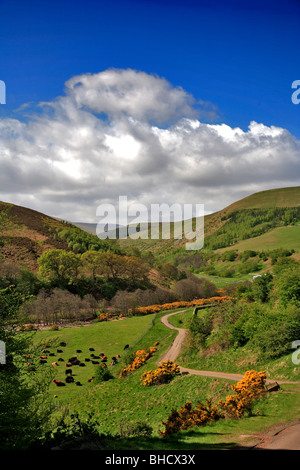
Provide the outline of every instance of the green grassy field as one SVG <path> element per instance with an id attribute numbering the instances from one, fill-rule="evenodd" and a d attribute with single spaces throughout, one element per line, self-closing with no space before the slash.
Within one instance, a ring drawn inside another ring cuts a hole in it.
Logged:
<path id="1" fill-rule="evenodd" d="M 296 225 L 294 226 L 278 227 L 260 236 L 245 240 L 240 241 L 232 246 L 216 250 L 216 252 L 222 252 L 234 249 L 238 250 L 240 252 L 247 250 L 257 250 L 255 251 L 271 250 L 279 248 L 287 249 L 291 249 L 293 248 L 296 252 L 300 252 L 300 225 Z"/>
<path id="2" fill-rule="evenodd" d="M 122 320 L 96 323 L 92 325 L 76 327 L 63 328 L 57 331 L 44 330 L 37 332 L 35 341 L 50 346 L 49 351 L 54 352 L 55 356 L 49 357 L 47 367 L 49 367 L 55 379 L 61 380 L 65 380 L 65 364 L 71 356 L 77 356 L 80 361 L 84 361 L 85 358 L 91 358 L 91 352 L 89 348 L 94 348 L 93 354 L 98 355 L 103 352 L 107 356 L 109 364 L 112 357 L 118 354 L 122 357 L 124 354 L 124 346 L 128 343 L 131 347 L 151 325 L 154 315 L 146 315 L 148 316 L 127 318 Z M 88 379 L 94 376 L 96 366 L 91 362 L 85 362 L 85 367 L 76 366 L 72 369 L 75 381 L 80 381 L 83 385 L 79 387 L 74 384 L 68 384 L 68 386 L 61 387 L 51 384 L 49 391 L 50 396 L 57 395 L 59 399 L 67 400 L 87 390 L 90 385 Z M 65 341 L 66 347 L 61 348 L 58 344 Z M 60 365 L 57 366 L 51 366 L 52 362 L 56 362 Z M 64 362 L 58 362 L 57 361 L 60 357 L 64 359 Z M 57 349 L 63 350 L 63 353 L 57 353 Z M 76 350 L 81 350 L 83 353 L 76 353 Z"/>
<path id="3" fill-rule="evenodd" d="M 300 386 L 288 384 L 282 386 L 279 392 L 269 395 L 255 407 L 253 416 L 237 421 L 224 420 L 207 426 L 182 432 L 171 438 L 164 440 L 159 436 L 159 430 L 163 430 L 162 421 L 165 421 L 173 408 L 177 409 L 187 401 L 191 401 L 195 406 L 197 402 L 211 398 L 215 401 L 231 393 L 231 381 L 193 375 L 179 376 L 169 384 L 158 386 L 144 387 L 140 380 L 143 371 L 157 367 L 157 362 L 173 341 L 177 332 L 168 328 L 161 323 L 160 318 L 168 312 L 160 312 L 155 319 L 154 326 L 149 328 L 154 316 L 134 317 L 120 321 L 100 323 L 80 328 L 65 328 L 58 331 L 44 331 L 36 333 L 36 341 L 55 343 L 63 340 L 67 343 L 65 356 L 73 355 L 77 348 L 82 349 L 84 357 L 90 346 L 109 355 L 124 355 L 123 346 L 128 343 L 134 346 L 132 350 L 145 349 L 158 341 L 158 351 L 140 368 L 123 379 L 118 378 L 120 371 L 124 364 L 120 363 L 111 369 L 115 378 L 100 384 L 93 383 L 86 384 L 85 379 L 92 374 L 94 369 L 86 367 L 74 369 L 75 378 L 85 384 L 80 388 L 71 383 L 64 387 L 56 387 L 52 384 L 49 391 L 49 401 L 56 409 L 52 417 L 53 421 L 63 413 L 77 413 L 85 419 L 91 417 L 97 422 L 99 432 L 116 436 L 105 441 L 108 449 L 219 449 L 228 448 L 236 443 L 240 434 L 247 434 L 250 440 L 252 435 L 271 425 L 295 420 L 299 417 L 300 401 Z M 122 438 L 116 437 L 122 426 L 138 421 L 143 421 L 153 428 L 152 438 Z M 192 314 L 192 308 L 171 318 L 175 326 L 187 327 Z M 227 369 L 233 371 L 234 357 Z M 177 362 L 184 365 L 184 353 Z M 224 363 L 219 363 L 216 369 L 222 369 Z M 58 373 L 64 376 L 64 365 Z M 204 368 L 208 369 L 210 364 L 206 363 Z"/>

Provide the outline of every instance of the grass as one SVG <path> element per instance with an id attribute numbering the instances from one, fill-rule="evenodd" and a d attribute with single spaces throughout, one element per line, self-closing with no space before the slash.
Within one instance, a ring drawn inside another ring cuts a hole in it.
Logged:
<path id="1" fill-rule="evenodd" d="M 69 358 L 75 355 L 82 361 L 86 358 L 91 358 L 89 348 L 92 347 L 95 349 L 94 354 L 97 355 L 103 352 L 107 357 L 109 362 L 113 356 L 118 354 L 122 357 L 124 354 L 124 346 L 128 343 L 131 347 L 151 325 L 154 315 L 127 318 L 123 320 L 96 323 L 92 325 L 76 327 L 63 328 L 57 331 L 43 330 L 36 333 L 35 341 L 44 344 L 50 345 L 49 350 L 56 355 L 48 360 L 49 365 L 52 369 L 56 379 L 61 380 L 65 380 L 65 364 Z M 50 386 L 49 393 L 52 397 L 55 393 L 59 399 L 68 400 L 75 397 L 78 393 L 82 393 L 87 390 L 90 385 L 87 380 L 94 375 L 96 366 L 89 362 L 85 362 L 86 366 L 82 367 L 77 366 L 73 367 L 74 377 L 75 381 L 79 380 L 82 384 L 82 387 L 78 387 L 73 384 L 65 387 L 58 387 L 52 383 Z M 51 363 L 57 361 L 59 357 L 63 358 L 65 362 L 58 362 L 59 366 L 52 366 Z M 65 342 L 67 347 L 59 348 L 59 342 Z M 57 353 L 57 349 L 62 349 L 64 353 Z M 82 351 L 82 353 L 76 354 L 77 349 Z"/>
<path id="2" fill-rule="evenodd" d="M 215 275 L 210 275 L 205 273 L 199 272 L 201 273 L 194 273 L 197 277 L 209 280 L 210 281 L 218 288 L 222 288 L 226 287 L 231 284 L 241 281 L 250 280 L 252 279 L 254 274 L 258 274 L 259 273 L 243 274 L 235 274 L 234 276 L 230 277 L 223 277 Z"/>
<path id="3" fill-rule="evenodd" d="M 123 365 L 119 364 L 112 368 L 115 378 L 109 381 L 98 384 L 93 382 L 87 387 L 71 388 L 74 384 L 50 390 L 61 394 L 56 398 L 49 396 L 52 403 L 59 405 L 52 419 L 59 416 L 64 412 L 77 413 L 84 418 L 90 416 L 97 421 L 99 432 L 113 436 L 106 439 L 106 448 L 113 450 L 124 449 L 131 450 L 214 449 L 226 449 L 238 442 L 240 434 L 244 434 L 253 439 L 254 435 L 268 427 L 293 421 L 299 417 L 300 401 L 300 385 L 284 384 L 278 392 L 268 395 L 267 398 L 257 404 L 254 415 L 238 421 L 223 420 L 203 427 L 185 431 L 165 440 L 160 437 L 159 430 L 163 429 L 162 421 L 165 421 L 173 408 L 177 409 L 187 401 L 191 401 L 195 406 L 197 402 L 211 398 L 215 401 L 230 394 L 232 381 L 192 375 L 180 376 L 167 385 L 145 387 L 139 382 L 143 371 L 157 368 L 157 362 L 176 336 L 176 331 L 166 328 L 159 319 L 168 312 L 159 312 L 155 319 L 154 326 L 148 328 L 154 315 L 142 317 L 133 317 L 122 321 L 102 323 L 79 328 L 68 328 L 55 332 L 44 331 L 36 333 L 39 339 L 66 341 L 70 354 L 77 347 L 85 348 L 93 344 L 115 354 L 123 348 L 124 343 L 134 343 L 140 337 L 131 351 L 149 347 L 158 341 L 158 351 L 142 367 L 123 379 L 119 379 L 118 375 Z M 153 428 L 152 438 L 119 438 L 120 424 L 129 424 L 142 420 Z M 189 309 L 170 318 L 171 322 L 176 326 L 187 328 L 193 309 Z M 284 370 L 286 366 L 279 362 L 273 361 L 269 368 Z M 234 373 L 234 357 L 227 365 L 228 370 Z M 217 364 L 216 370 L 222 370 L 226 361 Z M 80 374 L 86 373 L 85 368 L 79 368 Z M 247 351 L 243 351 L 243 358 L 247 357 Z M 182 355 L 177 362 L 182 365 Z M 207 361 L 204 368 L 210 368 Z"/>
<path id="4" fill-rule="evenodd" d="M 254 250 L 258 251 L 278 249 L 277 248 L 289 249 L 293 248 L 296 252 L 300 252 L 300 225 L 296 225 L 294 226 L 278 227 L 260 236 L 240 241 L 232 246 L 216 250 L 216 252 L 222 252 L 234 249 L 238 250 L 240 252 L 247 250 Z"/>

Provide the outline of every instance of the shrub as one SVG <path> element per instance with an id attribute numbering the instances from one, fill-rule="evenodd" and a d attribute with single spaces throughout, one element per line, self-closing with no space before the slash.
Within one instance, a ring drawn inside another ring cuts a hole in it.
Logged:
<path id="1" fill-rule="evenodd" d="M 141 378 L 141 381 L 144 386 L 148 386 L 169 383 L 176 375 L 180 374 L 179 366 L 172 361 L 163 361 L 157 369 L 144 372 Z"/>
<path id="2" fill-rule="evenodd" d="M 185 405 L 180 407 L 179 411 L 172 409 L 167 421 L 162 423 L 165 427 L 164 431 L 159 431 L 161 436 L 164 438 L 179 431 L 189 429 L 193 427 L 205 425 L 210 422 L 219 420 L 226 417 L 231 418 L 241 418 L 247 412 L 251 414 L 255 402 L 265 394 L 265 381 L 266 377 L 265 372 L 258 372 L 251 370 L 246 372 L 242 380 L 233 385 L 232 388 L 235 394 L 226 397 L 225 401 L 219 400 L 218 404 L 214 405 L 211 399 L 206 400 L 206 404 L 199 402 L 193 410 L 191 402 L 186 402 Z"/>
<path id="3" fill-rule="evenodd" d="M 95 382 L 98 383 L 104 382 L 114 378 L 114 377 L 111 373 L 107 367 L 105 363 L 101 363 L 99 367 L 96 368 L 95 378 Z"/>
<path id="4" fill-rule="evenodd" d="M 250 416 L 255 402 L 261 397 L 262 397 L 265 391 L 264 385 L 265 385 L 266 376 L 265 372 L 258 372 L 251 370 L 246 372 L 243 378 L 236 384 L 232 385 L 232 388 L 235 393 L 234 395 L 227 396 L 225 401 L 220 400 L 218 404 L 221 409 L 225 411 L 227 417 L 235 419 L 240 418 L 247 412 Z"/>
<path id="5" fill-rule="evenodd" d="M 180 407 L 179 411 L 174 410 L 173 408 L 166 422 L 161 422 L 165 427 L 164 431 L 159 431 L 161 436 L 164 438 L 172 434 L 177 433 L 182 430 L 190 429 L 190 428 L 207 424 L 208 422 L 215 421 L 221 418 L 222 416 L 216 405 L 212 405 L 212 400 L 206 400 L 206 404 L 198 403 L 193 410 L 191 402 L 186 402 L 185 405 Z"/>
<path id="6" fill-rule="evenodd" d="M 236 259 L 238 255 L 236 251 L 234 250 L 231 250 L 224 252 L 221 257 L 221 260 L 224 261 L 231 261 L 231 262 L 235 260 Z"/>
<path id="7" fill-rule="evenodd" d="M 145 350 L 138 350 L 133 357 L 132 361 L 127 367 L 122 369 L 120 373 L 119 378 L 123 378 L 127 376 L 128 374 L 141 367 L 157 350 L 156 346 L 152 346 Z"/>
<path id="8" fill-rule="evenodd" d="M 153 432 L 153 428 L 145 422 L 140 420 L 141 421 L 131 422 L 127 424 L 125 424 L 123 420 L 119 425 L 119 432 L 120 438 L 140 437 L 145 438 L 150 438 Z"/>

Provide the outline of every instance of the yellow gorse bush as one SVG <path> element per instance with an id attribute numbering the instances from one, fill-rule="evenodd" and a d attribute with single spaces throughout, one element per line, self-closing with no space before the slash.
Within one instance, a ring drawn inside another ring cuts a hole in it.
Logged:
<path id="1" fill-rule="evenodd" d="M 180 369 L 178 365 L 172 361 L 163 361 L 157 369 L 144 372 L 141 378 L 141 381 L 144 386 L 158 385 L 159 384 L 167 383 L 176 375 L 180 374 Z"/>
<path id="2" fill-rule="evenodd" d="M 219 400 L 218 405 L 213 405 L 211 400 L 206 400 L 206 404 L 198 403 L 193 410 L 191 402 L 186 402 L 186 405 L 180 407 L 179 411 L 172 409 L 167 421 L 162 423 L 165 427 L 164 431 L 159 431 L 163 438 L 171 434 L 197 426 L 204 425 L 209 422 L 218 420 L 225 417 L 232 418 L 241 418 L 246 412 L 251 413 L 254 403 L 265 394 L 265 385 L 266 375 L 264 371 L 259 372 L 251 370 L 245 373 L 243 379 L 231 386 L 235 394 L 226 397 L 225 401 Z"/>
<path id="3" fill-rule="evenodd" d="M 193 410 L 191 402 L 186 402 L 185 405 L 180 407 L 179 411 L 172 409 L 171 413 L 166 422 L 161 423 L 165 426 L 164 431 L 159 431 L 162 437 L 166 437 L 171 434 L 197 426 L 206 425 L 208 422 L 215 421 L 221 418 L 221 414 L 216 405 L 212 405 L 212 400 L 207 400 L 205 404 L 199 402 Z"/>
<path id="4" fill-rule="evenodd" d="M 151 306 L 140 307 L 133 309 L 129 309 L 128 312 L 130 314 L 134 313 L 137 314 L 143 314 L 143 315 L 147 314 L 156 313 L 160 311 L 166 310 L 170 310 L 178 308 L 198 306 L 204 305 L 213 302 L 221 303 L 230 300 L 234 300 L 234 298 L 229 296 L 214 296 L 216 297 L 198 299 L 191 301 L 178 301 L 170 303 L 150 305 Z"/>
<path id="5" fill-rule="evenodd" d="M 151 346 L 146 350 L 140 350 L 136 351 L 134 360 L 127 367 L 122 369 L 120 373 L 119 378 L 123 378 L 127 376 L 128 374 L 141 367 L 157 350 L 156 345 L 157 347 L 158 343 L 157 341 L 153 346 Z"/>
<path id="6" fill-rule="evenodd" d="M 231 386 L 235 394 L 233 395 L 227 396 L 225 401 L 220 400 L 218 403 L 219 407 L 224 410 L 228 417 L 233 418 L 241 418 L 245 412 L 250 413 L 256 400 L 264 394 L 265 390 L 265 385 L 266 375 L 264 371 L 258 372 L 251 370 L 246 372 L 242 380 L 241 380 L 236 384 Z"/>

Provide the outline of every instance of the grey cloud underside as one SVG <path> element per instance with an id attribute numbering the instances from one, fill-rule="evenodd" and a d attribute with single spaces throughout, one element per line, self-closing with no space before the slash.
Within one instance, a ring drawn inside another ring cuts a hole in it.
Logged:
<path id="1" fill-rule="evenodd" d="M 204 203 L 207 210 L 215 211 L 239 198 L 260 190 L 299 184 L 300 142 L 285 129 L 251 122 L 246 132 L 238 128 L 234 129 L 224 124 L 219 125 L 207 124 L 200 121 L 201 114 L 216 111 L 211 104 L 201 103 L 181 88 L 173 86 L 163 78 L 132 70 L 116 70 L 112 69 L 92 75 L 88 74 L 71 78 L 65 85 L 65 95 L 58 97 L 50 103 L 40 103 L 36 112 L 25 106 L 26 119 L 0 119 L 0 199 L 25 205 L 61 218 L 91 222 L 95 221 L 97 206 L 104 201 L 116 204 L 120 195 L 127 195 L 129 201 L 145 203 Z"/>

